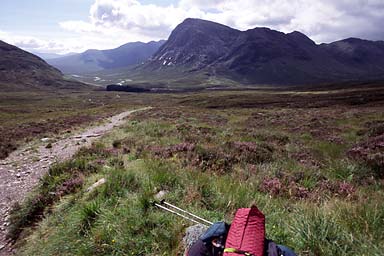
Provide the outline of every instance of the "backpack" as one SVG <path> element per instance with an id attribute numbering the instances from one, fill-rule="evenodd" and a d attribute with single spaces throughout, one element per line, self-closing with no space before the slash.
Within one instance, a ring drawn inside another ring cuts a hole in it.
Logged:
<path id="1" fill-rule="evenodd" d="M 242 208 L 238 209 L 236 213 L 233 221 L 230 228 L 225 245 L 224 256 L 244 255 L 251 256 L 264 256 L 265 238 L 265 216 L 255 205 L 250 208 Z"/>
<path id="2" fill-rule="evenodd" d="M 287 247 L 282 245 L 278 245 L 274 242 L 271 240 L 267 240 L 269 239 L 265 240 L 265 256 L 296 256 L 296 255 L 292 250 Z"/>
<path id="3" fill-rule="evenodd" d="M 250 256 L 297 256 L 294 252 L 288 248 L 282 245 L 278 245 L 271 240 L 265 239 L 265 215 L 254 206 L 250 208 L 242 208 L 237 210 L 235 217 L 231 225 L 224 222 L 217 222 L 210 226 L 208 229 L 190 249 L 187 254 L 189 256 L 237 256 L 243 255 Z"/>
<path id="4" fill-rule="evenodd" d="M 224 222 L 217 222 L 212 225 L 209 228 L 200 238 L 203 242 L 207 249 L 210 253 L 210 255 L 215 256 L 219 256 L 223 255 L 225 244 L 230 226 L 230 225 Z"/>

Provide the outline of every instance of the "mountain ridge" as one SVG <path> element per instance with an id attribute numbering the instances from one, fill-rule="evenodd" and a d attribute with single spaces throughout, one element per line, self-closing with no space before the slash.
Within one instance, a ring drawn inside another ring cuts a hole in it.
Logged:
<path id="1" fill-rule="evenodd" d="M 125 67 L 127 66 L 140 64 L 149 58 L 164 42 L 164 39 L 156 42 L 152 41 L 147 43 L 137 42 L 133 42 L 125 44 L 113 49 L 102 50 L 90 49 L 85 51 L 85 52 L 64 57 L 51 59 L 47 60 L 48 63 L 59 69 L 64 73 L 69 74 L 78 74 L 95 72 L 103 70 Z"/>
<path id="2" fill-rule="evenodd" d="M 78 53 L 71 52 L 66 54 L 49 53 L 45 52 L 43 52 L 31 51 L 31 53 L 41 58 L 46 61 L 50 59 L 52 59 L 64 57 L 70 56 Z"/>
<path id="3" fill-rule="evenodd" d="M 137 72 L 151 73 L 150 72 L 177 74 L 178 72 L 190 75 L 194 73 L 203 72 L 208 79 L 215 77 L 221 77 L 245 84 L 287 85 L 302 84 L 315 84 L 370 79 L 384 79 L 384 62 L 374 57 L 378 54 L 384 61 L 384 42 L 359 39 L 346 39 L 331 43 L 318 45 L 303 33 L 296 31 L 285 33 L 263 27 L 241 31 L 215 22 L 188 18 L 174 29 L 168 39 L 147 62 L 137 68 Z M 353 50 L 349 53 L 343 51 L 341 45 L 346 45 Z"/>

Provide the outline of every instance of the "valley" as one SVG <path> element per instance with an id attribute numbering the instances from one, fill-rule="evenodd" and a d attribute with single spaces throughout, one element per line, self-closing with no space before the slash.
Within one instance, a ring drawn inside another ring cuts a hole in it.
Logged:
<path id="1" fill-rule="evenodd" d="M 356 32 L 342 27 L 335 17 L 314 24 L 308 13 L 322 4 L 334 6 L 320 11 L 342 9 L 343 4 L 334 5 L 320 1 L 306 10 L 304 16 L 277 18 L 269 11 L 240 17 L 224 16 L 225 10 L 245 5 L 243 2 L 215 1 L 203 8 L 190 1 L 160 5 L 150 1 L 99 1 L 80 7 L 86 1 L 78 1 L 72 6 L 53 1 L 45 4 L 62 7 L 51 9 L 50 23 L 28 16 L 29 27 L 36 26 L 35 38 L 27 34 L 17 36 L 0 28 L 0 256 L 61 255 L 150 255 L 184 255 L 190 244 L 187 230 L 193 223 L 160 210 L 154 205 L 164 200 L 212 222 L 223 221 L 238 225 L 233 219 L 236 210 L 257 205 L 267 219 L 252 227 L 265 236 L 257 239 L 242 232 L 241 241 L 252 243 L 259 239 L 259 251 L 271 255 L 261 245 L 268 239 L 291 248 L 299 255 L 309 256 L 336 255 L 382 255 L 384 247 L 384 41 L 373 28 L 382 21 L 358 22 L 368 28 Z M 225 233 L 202 245 L 223 252 Z M 2 21 L 2 25 L 16 33 L 30 29 Z M 223 254 L 253 250 L 241 243 Z M 22 19 L 10 1 L 0 6 Z M 191 12 L 198 17 L 217 17 L 211 20 L 184 17 Z M 84 7 L 89 7 L 87 19 L 76 20 L 84 13 Z M 327 34 L 319 34 L 323 24 L 328 23 Z M 354 10 L 350 22 L 355 21 L 359 11 Z M 336 14 L 351 13 L 349 7 Z M 297 26 L 303 18 L 308 24 Z M 292 29 L 303 29 L 308 35 Z M 37 13 L 42 10 L 28 6 Z"/>
<path id="2" fill-rule="evenodd" d="M 47 59 L 48 63 L 59 69 L 69 77 L 90 84 L 104 86 L 113 84 L 147 88 L 158 88 L 162 90 L 185 90 L 222 87 L 226 88 L 253 87 L 294 87 L 298 86 L 307 88 L 344 83 L 358 83 L 383 80 L 384 62 L 384 41 L 372 41 L 355 38 L 348 38 L 329 43 L 317 44 L 304 34 L 297 31 L 286 33 L 263 27 L 258 27 L 244 31 L 238 30 L 218 23 L 205 20 L 188 18 L 174 28 L 168 39 L 157 42 L 141 43 L 130 43 L 114 49 L 101 51 L 89 50 L 83 53 L 55 59 Z"/>
<path id="3" fill-rule="evenodd" d="M 163 39 L 162 41 L 145 43 L 140 42 L 128 43 L 115 49 L 101 50 L 90 49 L 80 54 L 70 54 L 72 55 L 56 58 L 50 58 L 46 60 L 49 64 L 58 68 L 64 73 L 69 74 L 77 74 L 90 73 L 102 70 L 106 70 L 120 68 L 137 65 L 145 61 L 155 53 L 164 42 Z"/>

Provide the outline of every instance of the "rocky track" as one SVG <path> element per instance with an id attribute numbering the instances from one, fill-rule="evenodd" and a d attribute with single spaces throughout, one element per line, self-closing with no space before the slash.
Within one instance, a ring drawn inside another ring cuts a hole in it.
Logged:
<path id="1" fill-rule="evenodd" d="M 63 135 L 61 139 L 53 141 L 49 138 L 45 138 L 38 143 L 30 144 L 23 147 L 14 152 L 8 157 L 0 162 L 0 256 L 12 255 L 14 252 L 11 242 L 6 240 L 6 235 L 8 224 L 9 212 L 13 204 L 17 202 L 21 202 L 30 191 L 38 184 L 40 177 L 46 173 L 52 163 L 59 162 L 70 158 L 82 147 L 86 147 L 90 146 L 92 142 L 115 127 L 123 124 L 126 117 L 135 112 L 149 109 L 143 108 L 141 109 L 127 111 L 111 117 L 104 123 L 98 126 L 91 127 L 76 134 L 70 134 Z"/>

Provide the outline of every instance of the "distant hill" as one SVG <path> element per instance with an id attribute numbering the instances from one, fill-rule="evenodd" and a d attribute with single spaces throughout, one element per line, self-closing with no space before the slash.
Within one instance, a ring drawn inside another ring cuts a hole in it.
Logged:
<path id="1" fill-rule="evenodd" d="M 47 61 L 47 60 L 52 59 L 65 57 L 77 54 L 77 53 L 58 54 L 54 53 L 50 53 L 36 52 L 31 52 L 35 55 Z"/>
<path id="2" fill-rule="evenodd" d="M 6 43 L 0 40 L 0 90 L 17 90 L 50 88 L 54 89 L 59 88 L 79 88 L 85 85 L 74 81 L 70 81 L 63 79 L 63 74 L 57 69 L 47 64 L 45 61 L 38 57 L 15 46 Z"/>
<path id="3" fill-rule="evenodd" d="M 61 70 L 64 74 L 81 74 L 95 72 L 108 69 L 113 69 L 127 67 L 127 66 L 140 64 L 145 61 L 156 52 L 165 41 L 160 41 L 156 42 L 152 41 L 153 42 L 146 43 L 138 42 L 128 43 L 117 48 L 108 50 L 88 50 L 83 53 L 64 57 L 46 60 L 50 64 Z"/>
<path id="4" fill-rule="evenodd" d="M 151 73 L 167 78 L 198 75 L 204 77 L 206 81 L 224 79 L 245 84 L 285 85 L 306 84 L 313 84 L 359 80 L 384 79 L 384 41 L 376 42 L 351 38 L 328 44 L 317 45 L 305 35 L 297 31 L 287 34 L 266 28 L 257 28 L 244 31 L 240 31 L 214 22 L 197 19 L 187 19 L 174 29 L 166 43 L 156 52 L 150 60 L 136 69 L 137 74 L 142 73 L 147 75 Z"/>

